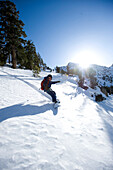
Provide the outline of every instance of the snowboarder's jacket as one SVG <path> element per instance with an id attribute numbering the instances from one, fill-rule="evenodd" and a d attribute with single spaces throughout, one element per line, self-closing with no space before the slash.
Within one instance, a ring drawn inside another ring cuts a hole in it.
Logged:
<path id="1" fill-rule="evenodd" d="M 41 89 L 45 91 L 45 92 L 49 90 L 52 84 L 55 84 L 61 82 L 59 81 L 51 81 L 47 78 L 49 77 L 44 77 L 43 81 L 41 83 Z"/>

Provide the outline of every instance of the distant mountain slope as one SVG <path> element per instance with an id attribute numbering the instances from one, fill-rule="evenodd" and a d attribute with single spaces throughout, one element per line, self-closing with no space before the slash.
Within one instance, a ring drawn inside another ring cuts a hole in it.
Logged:
<path id="1" fill-rule="evenodd" d="M 91 68 L 95 70 L 96 72 L 97 81 L 99 82 L 99 85 L 106 86 L 113 86 L 113 64 L 109 67 L 97 65 L 95 64 L 93 64 L 88 67 Z M 76 69 L 76 68 L 81 70 L 85 70 L 86 69 L 81 69 L 83 68 L 79 67 L 79 64 L 75 63 L 69 62 L 67 66 L 64 66 L 60 67 L 60 70 L 65 70 L 63 71 L 68 72 L 68 70 L 72 70 Z M 74 71 L 73 72 L 74 74 Z"/>

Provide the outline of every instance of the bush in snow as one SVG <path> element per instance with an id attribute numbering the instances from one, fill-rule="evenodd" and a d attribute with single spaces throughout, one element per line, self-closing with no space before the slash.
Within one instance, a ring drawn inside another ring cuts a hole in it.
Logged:
<path id="1" fill-rule="evenodd" d="M 60 73 L 60 67 L 56 66 L 56 73 Z"/>
<path id="2" fill-rule="evenodd" d="M 98 102 L 105 100 L 106 98 L 103 97 L 102 94 L 96 94 L 95 97 L 95 101 Z"/>

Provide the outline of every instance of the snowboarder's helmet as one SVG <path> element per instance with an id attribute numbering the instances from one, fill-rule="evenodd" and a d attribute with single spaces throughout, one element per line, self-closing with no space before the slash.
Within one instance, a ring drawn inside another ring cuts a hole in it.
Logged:
<path id="1" fill-rule="evenodd" d="M 52 75 L 50 74 L 46 77 L 51 77 L 52 80 Z"/>

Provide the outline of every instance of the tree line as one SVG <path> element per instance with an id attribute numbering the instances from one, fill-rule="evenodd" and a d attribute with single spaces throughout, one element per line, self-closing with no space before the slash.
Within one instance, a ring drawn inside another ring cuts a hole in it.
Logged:
<path id="1" fill-rule="evenodd" d="M 41 68 L 45 69 L 46 67 L 46 65 L 41 57 L 39 53 L 37 55 L 36 50 L 34 43 L 30 40 L 27 40 L 25 39 L 27 36 L 24 30 L 23 31 L 24 23 L 19 18 L 19 11 L 17 11 L 16 6 L 14 3 L 8 0 L 4 1 L 0 1 L 0 66 L 4 66 L 5 65 L 7 61 L 12 62 L 12 68 L 16 68 L 16 67 L 18 63 L 19 67 L 29 69 L 34 70 L 34 73 L 39 73 L 40 69 Z"/>

